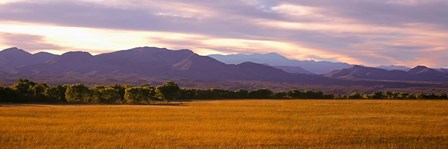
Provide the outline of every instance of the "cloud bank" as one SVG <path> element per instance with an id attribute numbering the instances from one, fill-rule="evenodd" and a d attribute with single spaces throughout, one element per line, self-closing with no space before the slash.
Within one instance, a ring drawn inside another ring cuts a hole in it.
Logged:
<path id="1" fill-rule="evenodd" d="M 0 3 L 0 47 L 18 46 L 33 51 L 45 50 L 62 52 L 76 49 L 99 53 L 147 45 L 181 49 L 189 48 L 201 54 L 222 53 L 259 53 L 276 52 L 295 59 L 339 61 L 372 66 L 381 65 L 404 65 L 408 66 L 425 65 L 436 67 L 447 67 L 448 45 L 448 1 L 442 0 L 337 0 L 287 0 L 283 1 L 269 0 L 246 0 L 224 1 L 194 0 L 189 1 L 171 0 L 52 0 L 33 1 L 10 0 Z"/>

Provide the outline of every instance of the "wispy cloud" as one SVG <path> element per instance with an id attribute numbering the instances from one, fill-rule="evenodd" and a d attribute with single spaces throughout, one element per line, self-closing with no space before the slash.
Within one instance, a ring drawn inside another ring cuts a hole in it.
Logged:
<path id="1" fill-rule="evenodd" d="M 45 37 L 36 35 L 23 34 L 19 34 L 3 33 L 0 32 L 0 38 L 1 36 L 0 43 L 1 43 L 5 45 L 20 45 L 20 47 L 26 49 L 30 52 L 35 53 L 41 51 L 50 51 L 63 49 L 64 47 L 50 43 L 49 42 L 45 40 Z"/>
<path id="2" fill-rule="evenodd" d="M 201 54 L 220 53 L 229 53 L 278 52 L 291 58 L 340 61 L 368 65 L 381 65 L 398 64 L 412 66 L 420 64 L 436 67 L 448 67 L 444 56 L 448 55 L 448 8 L 448 1 L 442 0 L 387 0 L 383 1 L 371 0 L 360 1 L 356 0 L 287 0 L 283 1 L 267 0 L 247 0 L 225 1 L 194 0 L 190 1 L 172 0 L 77 0 L 10 1 L 0 2 L 0 29 L 3 46 L 21 46 L 34 50 L 58 50 L 63 51 L 75 49 L 89 50 L 97 53 L 147 45 L 168 47 L 177 49 L 190 48 Z M 13 42 L 20 36 L 21 42 Z M 32 41 L 33 45 L 25 44 Z"/>

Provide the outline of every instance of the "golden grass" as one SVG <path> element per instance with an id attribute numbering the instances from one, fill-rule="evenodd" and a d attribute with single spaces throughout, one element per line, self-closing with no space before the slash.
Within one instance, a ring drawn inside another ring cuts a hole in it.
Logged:
<path id="1" fill-rule="evenodd" d="M 376 101 L 322 100 L 230 100 L 226 101 L 196 101 L 183 106 L 99 105 L 3 105 L 0 109 L 0 148 L 161 148 L 171 147 L 194 148 L 302 148 L 306 147 L 321 148 L 448 148 L 448 101 L 419 101 L 415 100 L 401 101 L 392 101 L 380 100 Z"/>

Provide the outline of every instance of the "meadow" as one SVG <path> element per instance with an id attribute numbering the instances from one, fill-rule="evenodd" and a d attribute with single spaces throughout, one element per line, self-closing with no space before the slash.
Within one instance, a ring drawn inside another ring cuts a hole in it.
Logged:
<path id="1" fill-rule="evenodd" d="M 185 103 L 180 106 L 117 105 L 0 105 L 0 148 L 152 148 L 271 148 L 421 148 L 448 148 L 448 101 L 440 100 L 226 100 L 222 101 L 196 101 Z"/>

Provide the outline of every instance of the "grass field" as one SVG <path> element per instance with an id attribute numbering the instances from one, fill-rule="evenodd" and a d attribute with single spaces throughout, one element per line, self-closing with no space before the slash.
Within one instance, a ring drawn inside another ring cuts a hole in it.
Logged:
<path id="1" fill-rule="evenodd" d="M 1 105 L 0 110 L 0 148 L 149 148 L 172 147 L 199 148 L 238 148 L 242 147 L 253 148 L 301 148 L 305 147 L 330 148 L 448 148 L 448 101 L 419 101 L 415 100 L 393 101 L 380 100 L 376 101 L 360 100 L 277 100 L 229 100 L 227 101 L 197 101 L 180 106 L 100 105 Z"/>

